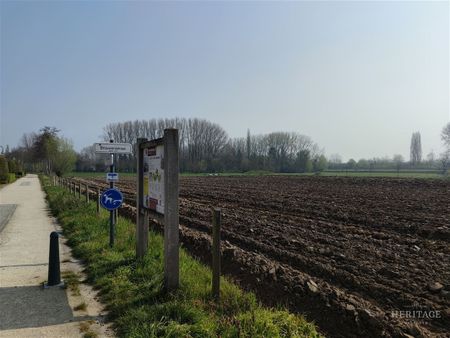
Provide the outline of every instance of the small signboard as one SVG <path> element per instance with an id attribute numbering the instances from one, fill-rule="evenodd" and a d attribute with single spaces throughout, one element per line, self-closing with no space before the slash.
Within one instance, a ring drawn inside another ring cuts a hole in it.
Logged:
<path id="1" fill-rule="evenodd" d="M 132 153 L 132 145 L 129 143 L 96 143 L 94 144 L 95 148 L 95 152 L 98 153 L 107 153 L 112 154 L 110 153 L 119 154 L 128 154 Z"/>
<path id="2" fill-rule="evenodd" d="M 123 202 L 123 195 L 118 189 L 112 188 L 103 192 L 100 197 L 100 202 L 103 208 L 104 208 L 110 211 L 114 210 L 120 207 Z"/>
<path id="3" fill-rule="evenodd" d="M 164 201 L 165 197 L 164 186 L 164 145 L 158 145 L 156 146 L 144 149 L 143 160 L 143 174 L 144 180 L 143 184 L 144 192 L 144 197 L 143 205 L 147 208 L 164 215 Z"/>
<path id="4" fill-rule="evenodd" d="M 118 182 L 119 180 L 119 174 L 114 172 L 110 172 L 106 174 L 106 178 L 107 182 Z"/>

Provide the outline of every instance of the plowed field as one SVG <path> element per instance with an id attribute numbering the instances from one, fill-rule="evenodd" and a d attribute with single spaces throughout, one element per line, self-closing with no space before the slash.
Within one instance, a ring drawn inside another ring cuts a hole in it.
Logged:
<path id="1" fill-rule="evenodd" d="M 330 336 L 425 336 L 449 336 L 450 327 L 450 182 L 438 180 L 372 178 L 345 178 L 278 176 L 257 177 L 185 177 L 181 178 L 180 223 L 193 231 L 210 234 L 210 207 L 220 207 L 222 211 L 222 237 L 227 245 L 237 248 L 240 256 L 239 271 L 234 271 L 231 262 L 227 271 L 227 259 L 234 259 L 224 252 L 224 264 L 226 272 L 242 282 L 243 286 L 252 289 L 267 302 L 285 304 L 293 310 L 304 313 Z M 118 184 L 125 193 L 130 204 L 134 203 L 135 184 L 133 180 L 125 180 Z M 106 186 L 104 181 L 92 179 L 98 184 Z"/>

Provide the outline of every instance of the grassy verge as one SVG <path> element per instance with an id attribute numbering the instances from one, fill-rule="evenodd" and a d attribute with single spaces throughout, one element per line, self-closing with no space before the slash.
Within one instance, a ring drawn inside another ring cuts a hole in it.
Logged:
<path id="1" fill-rule="evenodd" d="M 321 173 L 321 176 L 327 176 L 334 177 L 332 176 L 345 177 L 375 177 L 398 178 L 409 178 L 432 179 L 443 179 L 446 177 L 438 173 L 426 172 L 401 172 L 397 173 L 396 171 L 377 171 L 369 172 L 347 171 L 325 171 Z"/>
<path id="2" fill-rule="evenodd" d="M 99 178 L 106 178 L 106 172 L 78 172 L 75 171 L 64 174 L 65 177 L 71 177 L 90 178 L 94 177 Z M 135 173 L 131 173 L 121 172 L 119 173 L 120 177 L 135 177 L 136 175 Z"/>
<path id="3" fill-rule="evenodd" d="M 221 291 L 221 302 L 217 305 L 210 296 L 211 270 L 189 256 L 182 248 L 180 255 L 180 289 L 168 294 L 163 289 L 163 242 L 161 236 L 154 233 L 150 234 L 150 250 L 142 261 L 135 260 L 135 225 L 123 218 L 118 219 L 116 238 L 116 246 L 111 250 L 108 245 L 108 214 L 105 212 L 97 218 L 94 203 L 88 205 L 84 202 L 72 196 L 61 188 L 49 186 L 48 180 L 44 178 L 43 182 L 51 210 L 58 218 L 74 254 L 85 262 L 88 281 L 100 289 L 102 301 L 106 304 L 118 335 L 122 337 L 320 337 L 313 324 L 306 322 L 304 318 L 281 309 L 269 309 L 260 305 L 253 294 L 244 292 L 235 285 L 223 279 Z"/>
<path id="4" fill-rule="evenodd" d="M 396 171 L 375 171 L 371 172 L 365 171 L 324 171 L 319 174 L 320 176 L 339 177 L 376 177 L 399 178 L 413 178 L 436 179 L 447 179 L 450 177 L 437 173 L 430 172 L 410 171 L 397 173 Z M 276 173 L 268 171 L 249 171 L 247 172 L 231 172 L 214 174 L 202 173 L 181 173 L 181 176 L 192 177 L 215 176 L 213 175 L 222 176 L 268 176 L 266 175 L 275 176 L 315 176 L 315 173 Z M 66 175 L 67 177 L 96 178 L 104 178 L 106 174 L 105 173 L 91 172 L 72 172 Z M 134 173 L 119 173 L 120 177 L 125 178 L 133 178 L 137 175 Z"/>

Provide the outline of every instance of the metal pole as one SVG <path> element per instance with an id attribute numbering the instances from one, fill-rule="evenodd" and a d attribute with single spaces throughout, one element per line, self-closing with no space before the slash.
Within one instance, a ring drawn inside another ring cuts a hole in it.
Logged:
<path id="1" fill-rule="evenodd" d="M 221 214 L 221 210 L 215 207 L 212 211 L 212 233 L 213 237 L 212 250 L 212 294 L 214 298 L 218 301 L 220 298 L 220 285 L 221 263 L 220 240 Z"/>
<path id="2" fill-rule="evenodd" d="M 97 186 L 97 194 L 96 198 L 97 196 L 96 201 L 97 201 L 96 204 L 97 204 L 96 206 L 97 216 L 101 215 L 100 214 L 100 190 Z"/>
<path id="3" fill-rule="evenodd" d="M 136 146 L 137 162 L 137 196 L 136 203 L 137 209 L 136 218 L 136 255 L 138 259 L 144 257 L 147 251 L 148 247 L 148 240 L 149 222 L 148 215 L 143 206 L 143 201 L 144 195 L 143 184 L 144 174 L 143 167 L 144 169 L 143 160 L 143 149 L 140 149 L 140 144 L 146 141 L 146 138 L 138 138 Z"/>
<path id="4" fill-rule="evenodd" d="M 179 204 L 178 200 L 179 194 L 179 187 L 178 183 L 179 177 L 179 172 L 178 149 L 179 145 L 178 138 L 178 129 L 164 129 L 164 192 L 165 196 L 164 207 L 164 276 L 165 286 L 168 291 L 178 288 L 179 284 Z"/>
<path id="5" fill-rule="evenodd" d="M 60 270 L 59 247 L 59 237 L 58 233 L 54 231 L 50 235 L 50 244 L 49 257 L 48 280 L 47 285 L 52 286 L 57 285 L 61 283 L 60 274 Z"/>
<path id="6" fill-rule="evenodd" d="M 114 232 L 115 232 L 114 226 L 115 222 L 114 217 L 114 211 L 110 211 L 110 242 L 109 240 L 110 247 L 113 247 L 114 246 L 115 236 Z M 110 155 L 111 159 L 110 170 L 111 173 L 115 172 L 114 163 L 114 155 L 112 152 Z M 110 188 L 114 188 L 114 183 L 112 180 L 110 183 Z M 111 140 L 110 139 L 110 143 L 112 143 L 115 141 Z"/>

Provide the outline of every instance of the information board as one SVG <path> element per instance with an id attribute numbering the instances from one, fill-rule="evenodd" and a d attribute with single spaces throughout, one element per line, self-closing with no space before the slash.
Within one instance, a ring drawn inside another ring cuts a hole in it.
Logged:
<path id="1" fill-rule="evenodd" d="M 143 205 L 147 208 L 155 211 L 161 214 L 164 214 L 164 202 L 165 198 L 164 185 L 164 145 L 158 145 L 156 146 L 144 149 L 143 158 L 143 180 L 144 178 L 143 187 L 144 192 L 143 199 L 144 197 Z"/>

